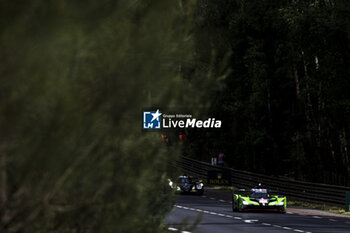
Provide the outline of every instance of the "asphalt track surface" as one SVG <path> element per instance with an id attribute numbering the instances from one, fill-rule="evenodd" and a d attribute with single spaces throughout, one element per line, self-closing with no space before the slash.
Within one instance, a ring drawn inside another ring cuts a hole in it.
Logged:
<path id="1" fill-rule="evenodd" d="M 170 232 L 189 233 L 251 233 L 290 233 L 294 232 L 305 233 L 350 233 L 350 219 L 320 216 L 314 215 L 306 215 L 289 211 L 285 214 L 270 212 L 232 212 L 231 203 L 227 201 L 205 196 L 185 195 L 178 195 L 178 199 L 173 209 L 166 218 L 164 222 Z M 194 227 L 194 223 L 200 219 L 199 223 Z"/>

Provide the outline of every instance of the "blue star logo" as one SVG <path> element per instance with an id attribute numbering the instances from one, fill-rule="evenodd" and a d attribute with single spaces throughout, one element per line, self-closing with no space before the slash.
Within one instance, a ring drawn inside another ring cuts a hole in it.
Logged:
<path id="1" fill-rule="evenodd" d="M 159 108 L 157 111 L 147 111 L 143 112 L 143 129 L 160 129 L 161 127 L 161 116 L 163 114 L 159 112 Z"/>

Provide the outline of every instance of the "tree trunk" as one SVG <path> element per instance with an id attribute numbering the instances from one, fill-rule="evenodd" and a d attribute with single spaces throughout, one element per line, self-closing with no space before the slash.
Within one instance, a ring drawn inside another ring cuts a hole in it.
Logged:
<path id="1" fill-rule="evenodd" d="M 294 79 L 295 80 L 296 90 L 296 95 L 297 99 L 300 99 L 300 89 L 299 78 L 297 70 L 295 67 L 295 66 L 292 67 Z"/>

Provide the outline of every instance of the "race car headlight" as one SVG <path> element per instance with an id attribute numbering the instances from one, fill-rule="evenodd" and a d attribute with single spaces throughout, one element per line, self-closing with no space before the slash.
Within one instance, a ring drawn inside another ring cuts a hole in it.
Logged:
<path id="1" fill-rule="evenodd" d="M 242 203 L 244 205 L 248 205 L 250 203 L 247 201 L 243 200 Z"/>
<path id="2" fill-rule="evenodd" d="M 284 201 L 282 201 L 277 204 L 279 206 L 283 206 L 284 205 Z"/>
<path id="3" fill-rule="evenodd" d="M 172 187 L 173 187 L 173 182 L 171 181 L 169 181 L 169 186 Z"/>
<path id="4" fill-rule="evenodd" d="M 201 183 L 200 183 L 196 185 L 197 189 L 202 189 L 203 188 L 203 184 Z"/>
<path id="5" fill-rule="evenodd" d="M 181 189 L 178 185 L 177 187 L 177 191 L 180 191 Z"/>

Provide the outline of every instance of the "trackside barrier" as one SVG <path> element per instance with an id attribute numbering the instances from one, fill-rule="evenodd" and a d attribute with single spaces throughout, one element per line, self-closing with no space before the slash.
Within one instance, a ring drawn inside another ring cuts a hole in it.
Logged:
<path id="1" fill-rule="evenodd" d="M 184 157 L 170 165 L 181 168 L 185 172 L 189 174 L 194 175 L 201 179 L 206 180 L 208 172 L 214 170 L 231 172 L 231 181 L 233 186 L 237 188 L 250 188 L 256 186 L 258 183 L 262 183 L 265 187 L 278 190 L 282 195 L 286 195 L 288 197 L 292 197 L 299 200 L 325 204 L 330 204 L 343 207 L 345 204 L 345 200 L 346 192 L 350 192 L 350 187 L 339 186 L 291 180 L 286 178 L 273 177 L 255 173 L 244 171 L 228 168 L 224 168 L 216 166 L 212 166 L 211 164 Z"/>

